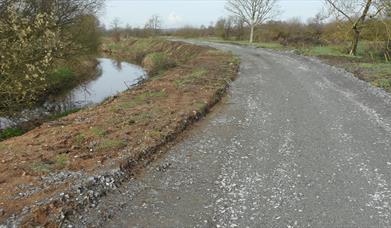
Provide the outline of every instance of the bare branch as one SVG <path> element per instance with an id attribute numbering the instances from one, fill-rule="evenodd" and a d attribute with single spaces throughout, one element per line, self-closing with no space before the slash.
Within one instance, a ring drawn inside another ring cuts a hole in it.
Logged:
<path id="1" fill-rule="evenodd" d="M 257 25 L 261 24 L 267 20 L 268 20 L 275 16 L 275 11 L 274 11 L 276 4 L 277 0 L 229 0 L 226 6 L 226 10 L 233 14 L 235 16 L 239 18 L 248 25 L 249 25 L 251 29 L 250 42 L 252 42 L 254 29 Z"/>

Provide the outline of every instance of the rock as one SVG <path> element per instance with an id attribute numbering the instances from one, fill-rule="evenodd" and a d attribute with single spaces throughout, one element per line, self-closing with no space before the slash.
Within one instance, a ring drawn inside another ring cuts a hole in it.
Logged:
<path id="1" fill-rule="evenodd" d="M 157 166 L 157 171 L 162 172 L 166 172 L 168 168 L 169 169 L 172 165 L 171 163 L 163 163 L 165 164 L 161 164 L 158 168 Z"/>

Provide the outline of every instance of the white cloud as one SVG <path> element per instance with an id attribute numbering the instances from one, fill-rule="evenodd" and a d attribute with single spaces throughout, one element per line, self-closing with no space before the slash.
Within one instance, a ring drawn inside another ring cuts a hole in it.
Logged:
<path id="1" fill-rule="evenodd" d="M 167 18 L 170 25 L 177 25 L 181 23 L 182 21 L 182 17 L 181 17 L 174 12 L 171 12 L 168 17 L 169 18 Z"/>

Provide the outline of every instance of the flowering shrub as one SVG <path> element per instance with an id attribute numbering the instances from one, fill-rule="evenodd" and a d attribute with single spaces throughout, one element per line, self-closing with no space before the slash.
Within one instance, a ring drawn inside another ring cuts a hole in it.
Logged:
<path id="1" fill-rule="evenodd" d="M 45 92 L 47 84 L 46 80 L 47 74 L 51 69 L 56 57 L 61 54 L 62 45 L 59 36 L 59 30 L 55 25 L 55 21 L 53 16 L 46 13 L 39 13 L 32 17 L 23 16 L 16 8 L 10 6 L 6 8 L 2 14 L 0 21 L 0 112 L 10 111 L 12 109 L 31 104 L 37 100 L 40 94 Z"/>
<path id="2" fill-rule="evenodd" d="M 52 0 L 48 1 L 26 0 L 0 0 L 0 116 L 29 107 L 63 85 L 63 83 L 55 78 L 57 70 L 69 67 L 76 71 L 84 66 L 77 64 L 82 57 L 91 56 L 97 52 L 100 42 L 100 34 L 99 25 L 96 14 L 103 4 L 103 0 Z M 85 72 L 81 68 L 80 72 Z"/>

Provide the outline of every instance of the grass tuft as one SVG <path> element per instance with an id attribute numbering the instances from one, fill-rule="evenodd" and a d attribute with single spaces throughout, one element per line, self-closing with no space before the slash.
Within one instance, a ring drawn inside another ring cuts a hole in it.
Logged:
<path id="1" fill-rule="evenodd" d="M 61 154 L 57 156 L 55 160 L 55 165 L 60 168 L 64 168 L 69 162 L 69 156 L 66 154 Z"/>
<path id="2" fill-rule="evenodd" d="M 125 141 L 121 140 L 116 140 L 104 139 L 98 144 L 97 149 L 98 150 L 118 149 L 125 147 L 127 145 Z"/>
<path id="3" fill-rule="evenodd" d="M 104 137 L 107 133 L 108 132 L 104 130 L 99 128 L 94 127 L 89 130 L 93 133 L 92 134 L 98 137 Z"/>
<path id="4" fill-rule="evenodd" d="M 19 128 L 7 128 L 5 129 L 0 131 L 0 141 L 2 141 L 10 138 L 19 136 L 25 133 L 25 131 Z"/>
<path id="5" fill-rule="evenodd" d="M 191 74 L 187 75 L 182 79 L 175 80 L 174 83 L 177 88 L 183 87 L 187 85 L 189 85 L 195 83 L 199 78 L 200 80 L 203 76 L 207 75 L 208 71 L 207 69 L 201 68 L 196 68 L 198 69 L 194 69 Z"/>
<path id="6" fill-rule="evenodd" d="M 31 168 L 34 172 L 43 173 L 50 173 L 51 171 L 51 166 L 48 164 L 44 164 L 46 163 L 38 162 L 40 163 L 36 163 L 31 166 Z"/>

